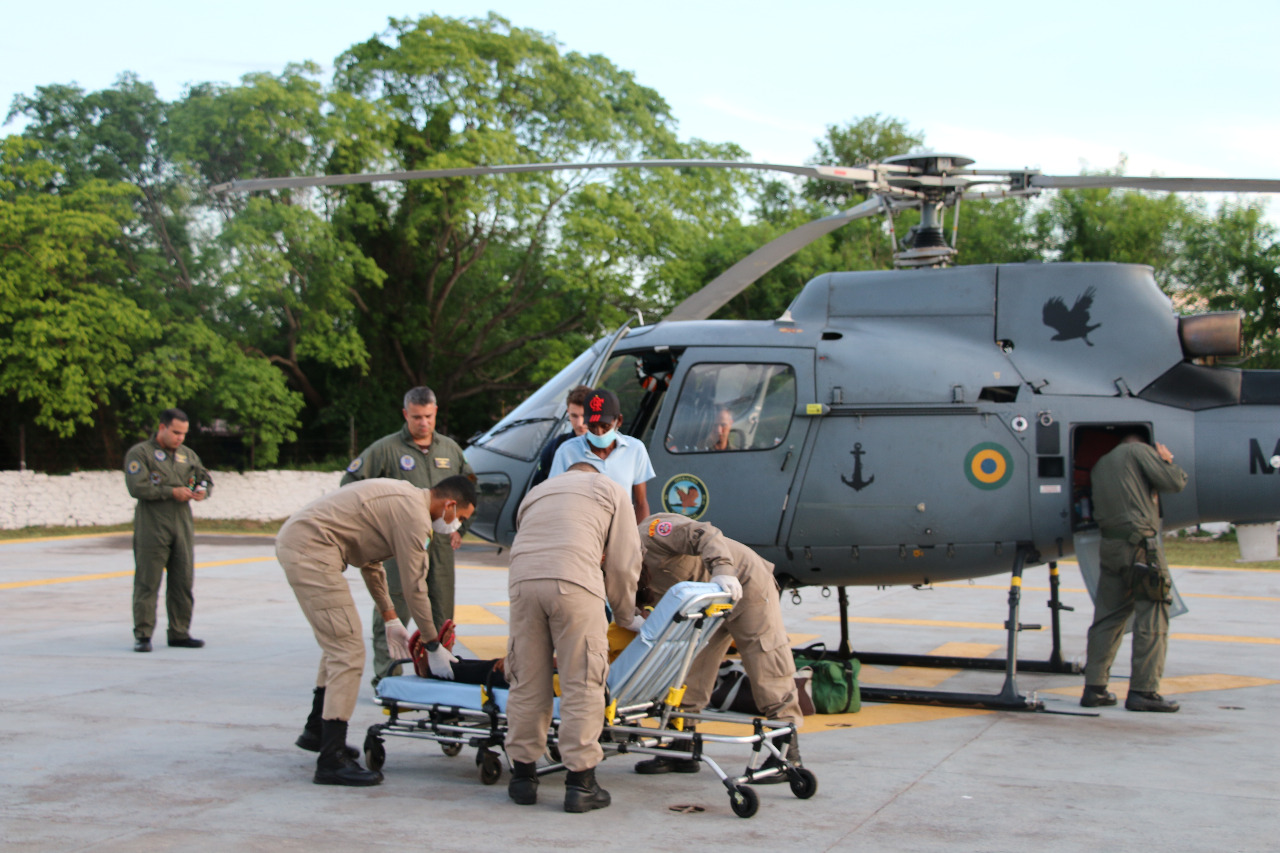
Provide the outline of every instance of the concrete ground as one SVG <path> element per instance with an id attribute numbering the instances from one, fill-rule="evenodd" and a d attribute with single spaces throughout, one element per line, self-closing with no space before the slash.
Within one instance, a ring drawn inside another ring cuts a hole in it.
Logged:
<path id="1" fill-rule="evenodd" d="M 970 711 L 868 703 L 859 715 L 808 717 L 802 741 L 806 762 L 820 781 L 816 797 L 798 801 L 785 786 L 761 787 L 761 811 L 749 821 L 734 817 L 712 774 L 639 776 L 627 756 L 610 759 L 598 772 L 615 805 L 584 816 L 562 813 L 559 777 L 546 778 L 537 807 L 516 808 L 506 798 L 505 783 L 480 785 L 471 749 L 451 759 L 432 744 L 389 738 L 385 783 L 369 790 L 313 786 L 314 755 L 292 746 L 309 706 L 318 650 L 265 537 L 199 535 L 194 634 L 209 642 L 202 650 L 170 649 L 160 640 L 152 654 L 134 654 L 129 620 L 132 565 L 129 535 L 0 543 L 0 848 L 25 851 L 426 849 L 432 851 L 654 849 L 984 851 L 1152 849 L 1222 851 L 1275 850 L 1280 832 L 1280 733 L 1271 723 L 1280 703 L 1279 573 L 1233 569 L 1175 569 L 1175 578 L 1192 611 L 1175 620 L 1164 689 L 1184 706 L 1178 715 L 1137 714 L 1109 707 L 1096 716 Z M 855 646 L 877 651 L 1003 653 L 1006 589 L 999 578 L 929 589 L 850 590 Z M 461 643 L 477 658 L 501 653 L 506 633 L 505 557 L 490 547 L 467 546 L 459 553 L 458 600 Z M 996 693 L 1003 679 L 999 674 L 865 667 L 864 681 Z M 784 614 L 796 644 L 840 637 L 834 602 L 814 589 L 798 604 L 784 597 Z M 1075 566 L 1063 567 L 1065 656 L 1081 659 L 1091 607 Z M 1051 711 L 1077 712 L 1081 677 L 1023 674 L 1019 686 L 1040 696 Z M 1022 622 L 1046 622 L 1047 573 L 1043 567 L 1027 570 Z M 380 716 L 366 681 L 352 727 L 352 743 Z M 1023 658 L 1045 658 L 1051 645 L 1047 630 L 1021 634 Z M 1111 685 L 1123 692 L 1128 666 L 1125 643 Z M 729 766 L 745 763 L 747 754 L 719 747 L 712 753 Z M 367 613 L 368 598 L 353 571 L 356 599 Z"/>

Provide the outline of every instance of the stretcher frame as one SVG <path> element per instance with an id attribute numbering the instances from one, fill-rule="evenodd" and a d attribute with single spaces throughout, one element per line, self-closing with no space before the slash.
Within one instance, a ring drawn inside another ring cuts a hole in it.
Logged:
<path id="1" fill-rule="evenodd" d="M 786 748 L 796 731 L 790 722 L 722 711 L 680 712 L 686 677 L 694 659 L 732 608 L 730 596 L 714 584 L 682 583 L 671 588 L 647 621 L 645 628 L 611 666 L 606 695 L 606 720 L 600 740 L 605 759 L 626 753 L 697 760 L 707 765 L 726 789 L 733 812 L 744 819 L 757 812 L 760 798 L 750 784 L 786 778 L 794 795 L 805 800 L 817 792 L 817 779 L 811 771 L 786 761 Z M 375 699 L 389 719 L 369 727 L 363 746 L 369 768 L 380 771 L 386 759 L 385 736 L 435 741 L 448 756 L 457 756 L 464 747 L 475 748 L 480 781 L 489 786 L 501 780 L 503 765 L 512 766 L 503 746 L 507 723 L 505 708 L 506 691 L 482 685 L 459 685 L 411 675 L 384 678 L 377 687 Z M 703 749 L 708 743 L 750 747 L 751 756 L 742 775 L 731 775 Z M 541 776 L 565 770 L 558 751 L 558 703 L 548 733 L 548 751 L 536 772 Z M 742 734 L 716 734 L 685 730 L 685 722 L 728 724 L 748 730 Z M 672 745 L 684 750 L 673 755 Z"/>

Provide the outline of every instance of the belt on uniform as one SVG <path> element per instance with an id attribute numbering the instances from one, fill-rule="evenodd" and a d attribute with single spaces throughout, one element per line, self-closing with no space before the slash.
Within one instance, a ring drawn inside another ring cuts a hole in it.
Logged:
<path id="1" fill-rule="evenodd" d="M 1138 544 L 1148 537 L 1147 535 L 1136 531 L 1114 528 L 1100 528 L 1100 532 L 1103 539 L 1110 539 L 1128 542 L 1130 544 Z"/>

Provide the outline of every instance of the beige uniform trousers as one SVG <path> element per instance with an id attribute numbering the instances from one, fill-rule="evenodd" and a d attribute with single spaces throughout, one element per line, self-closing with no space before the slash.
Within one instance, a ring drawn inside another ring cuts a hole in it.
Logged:
<path id="1" fill-rule="evenodd" d="M 559 749 L 565 767 L 576 772 L 593 768 L 604 758 L 599 741 L 604 721 L 608 640 L 604 600 L 573 582 L 554 579 L 532 579 L 512 584 L 510 592 L 510 629 L 506 672 L 510 687 L 507 710 L 506 751 L 513 761 L 534 762 L 546 752 L 548 731 L 553 713 L 553 654 L 558 670 L 561 691 Z"/>
<path id="2" fill-rule="evenodd" d="M 686 710 L 699 711 L 706 707 L 714 688 L 718 671 L 732 641 L 740 653 L 757 707 L 764 716 L 793 723 L 798 728 L 803 724 L 803 717 L 795 684 L 795 663 L 781 613 L 776 584 L 771 573 L 750 567 L 740 571 L 739 578 L 743 585 L 743 596 L 700 654 L 693 661 L 686 679 L 687 688 L 682 704 Z"/>
<path id="3" fill-rule="evenodd" d="M 316 686 L 326 688 L 322 719 L 350 721 L 357 702 L 365 655 L 359 616 L 344 573 L 346 565 L 337 557 L 329 561 L 321 549 L 310 549 L 306 553 L 278 544 L 277 557 L 322 651 Z"/>

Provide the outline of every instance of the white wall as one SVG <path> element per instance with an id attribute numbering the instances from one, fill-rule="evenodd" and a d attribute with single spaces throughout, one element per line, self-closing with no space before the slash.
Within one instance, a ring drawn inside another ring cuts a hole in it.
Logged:
<path id="1" fill-rule="evenodd" d="M 126 490 L 123 471 L 79 472 L 61 477 L 31 472 L 0 471 L 0 529 L 14 529 L 31 526 L 90 526 L 128 523 L 132 521 L 135 503 Z M 315 498 L 338 488 L 343 472 L 264 471 L 243 473 L 213 471 L 214 493 L 207 501 L 191 503 L 196 518 L 269 520 L 285 518 Z"/>

